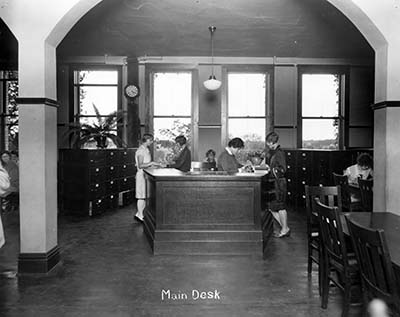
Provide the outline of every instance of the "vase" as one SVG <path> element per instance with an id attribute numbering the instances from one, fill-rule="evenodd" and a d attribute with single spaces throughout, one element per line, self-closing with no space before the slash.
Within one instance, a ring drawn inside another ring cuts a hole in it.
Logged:
<path id="1" fill-rule="evenodd" d="M 96 138 L 95 139 L 97 143 L 97 148 L 101 148 L 102 149 L 107 148 L 108 143 L 107 138 L 106 136 L 100 136 Z"/>

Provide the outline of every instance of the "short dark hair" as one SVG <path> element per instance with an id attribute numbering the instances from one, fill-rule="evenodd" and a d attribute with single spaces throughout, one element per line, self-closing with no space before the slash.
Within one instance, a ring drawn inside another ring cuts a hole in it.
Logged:
<path id="1" fill-rule="evenodd" d="M 187 140 L 185 136 L 181 135 L 180 135 L 175 138 L 175 142 L 182 146 L 182 145 L 186 144 Z"/>
<path id="2" fill-rule="evenodd" d="M 148 142 L 146 141 L 148 140 L 154 140 L 154 136 L 153 135 L 149 133 L 145 133 L 145 135 L 144 133 L 141 139 L 142 143 Z"/>
<path id="3" fill-rule="evenodd" d="M 4 163 L 2 156 L 5 154 L 7 154 L 11 160 L 11 153 L 9 151 L 5 150 L 1 152 L 0 155 L 0 159 L 1 163 Z"/>
<path id="4" fill-rule="evenodd" d="M 228 146 L 234 148 L 244 148 L 244 141 L 240 138 L 234 138 L 229 141 Z"/>
<path id="5" fill-rule="evenodd" d="M 275 144 L 276 143 L 277 143 L 279 139 L 279 135 L 275 132 L 270 132 L 266 137 L 266 142 L 271 142 Z"/>
<path id="6" fill-rule="evenodd" d="M 358 155 L 357 160 L 357 164 L 360 166 L 366 166 L 370 168 L 372 168 L 373 164 L 373 160 L 371 156 L 367 153 L 362 153 Z"/>
<path id="7" fill-rule="evenodd" d="M 206 158 L 209 154 L 213 154 L 215 157 L 216 153 L 213 149 L 209 149 L 206 153 Z"/>

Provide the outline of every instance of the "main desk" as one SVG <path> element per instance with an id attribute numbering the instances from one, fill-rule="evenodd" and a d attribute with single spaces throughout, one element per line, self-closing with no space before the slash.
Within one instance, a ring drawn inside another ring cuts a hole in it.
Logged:
<path id="1" fill-rule="evenodd" d="M 145 169 L 146 184 L 149 195 L 145 208 L 144 229 L 155 255 L 156 254 L 262 254 L 263 248 L 263 236 L 261 210 L 261 179 L 267 174 L 264 170 L 253 173 L 244 173 L 228 174 L 224 172 L 191 172 L 185 173 L 175 169 Z M 264 230 L 264 235 L 271 233 Z"/>

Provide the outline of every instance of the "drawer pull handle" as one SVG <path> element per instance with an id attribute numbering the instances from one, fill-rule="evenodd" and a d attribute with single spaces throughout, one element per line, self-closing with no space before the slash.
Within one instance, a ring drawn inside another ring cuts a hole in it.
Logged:
<path id="1" fill-rule="evenodd" d="M 99 168 L 96 168 L 96 172 L 99 172 Z"/>
<path id="2" fill-rule="evenodd" d="M 96 188 L 99 187 L 99 184 L 96 184 L 95 186 Z"/>

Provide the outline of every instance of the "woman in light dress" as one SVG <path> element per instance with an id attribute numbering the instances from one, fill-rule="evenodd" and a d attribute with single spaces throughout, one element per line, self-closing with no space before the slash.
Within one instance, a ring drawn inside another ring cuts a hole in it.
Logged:
<path id="1" fill-rule="evenodd" d="M 148 194 L 146 191 L 146 182 L 143 169 L 151 167 L 161 167 L 160 164 L 152 161 L 150 150 L 149 151 L 149 146 L 153 143 L 154 139 L 153 135 L 145 133 L 142 138 L 142 143 L 137 150 L 135 154 L 135 161 L 137 169 L 136 178 L 136 187 L 137 209 L 134 219 L 140 222 L 143 222 L 144 215 L 143 212 L 145 208 L 146 204 L 146 199 L 148 198 Z"/>

